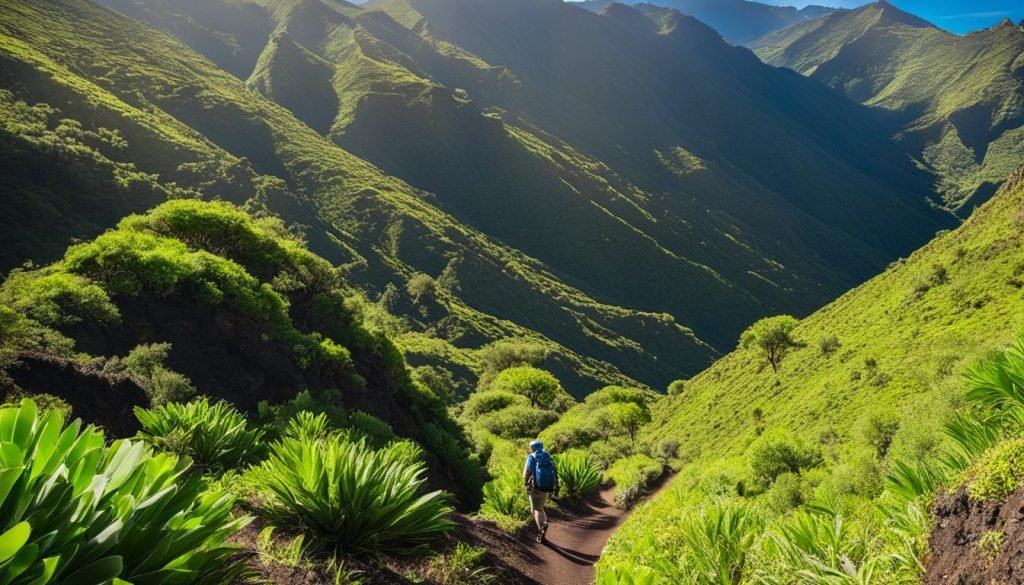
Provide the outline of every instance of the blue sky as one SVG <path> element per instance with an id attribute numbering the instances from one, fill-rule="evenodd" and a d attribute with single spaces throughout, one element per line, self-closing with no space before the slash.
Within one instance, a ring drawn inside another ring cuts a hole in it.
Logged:
<path id="1" fill-rule="evenodd" d="M 1005 18 L 1011 18 L 1015 23 L 1024 19 L 1024 2 L 1020 0 L 890 0 L 893 5 L 922 17 L 943 28 L 959 33 L 967 32 L 990 26 Z M 802 6 L 810 4 L 850 7 L 855 7 L 868 3 L 864 0 L 760 0 L 769 4 Z"/>

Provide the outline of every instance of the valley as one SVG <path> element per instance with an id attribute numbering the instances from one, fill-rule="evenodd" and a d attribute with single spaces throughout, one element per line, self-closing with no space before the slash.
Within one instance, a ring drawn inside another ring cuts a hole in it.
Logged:
<path id="1" fill-rule="evenodd" d="M 1013 574 L 1019 542 L 1009 511 L 1022 493 L 1024 222 L 1024 27 L 1011 21 L 960 36 L 885 0 L 854 8 L 777 6 L 745 1 L 659 0 L 655 3 L 542 0 L 11 0 L 0 4 L 0 316 L 0 581 L 16 584 L 392 584 L 918 584 L 1003 582 Z"/>

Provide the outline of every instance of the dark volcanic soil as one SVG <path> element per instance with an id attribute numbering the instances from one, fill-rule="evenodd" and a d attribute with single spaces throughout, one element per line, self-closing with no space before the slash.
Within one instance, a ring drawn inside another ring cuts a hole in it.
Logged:
<path id="1" fill-rule="evenodd" d="M 1024 490 L 1018 491 L 1003 502 L 971 502 L 963 488 L 955 493 L 939 496 L 934 505 L 935 525 L 931 531 L 923 585 L 1016 585 L 1024 582 Z M 998 547 L 982 549 L 979 544 L 984 535 L 990 532 L 1002 533 L 1002 540 Z"/>

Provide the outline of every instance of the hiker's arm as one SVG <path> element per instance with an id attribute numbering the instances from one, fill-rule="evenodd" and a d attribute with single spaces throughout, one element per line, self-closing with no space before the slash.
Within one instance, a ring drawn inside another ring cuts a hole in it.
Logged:
<path id="1" fill-rule="evenodd" d="M 533 473 L 533 469 L 532 460 L 533 456 L 531 455 L 527 457 L 523 473 L 523 478 L 525 485 L 529 486 Z"/>

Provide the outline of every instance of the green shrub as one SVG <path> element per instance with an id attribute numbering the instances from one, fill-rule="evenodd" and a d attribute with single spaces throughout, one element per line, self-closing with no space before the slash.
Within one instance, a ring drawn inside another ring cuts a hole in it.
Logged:
<path id="1" fill-rule="evenodd" d="M 627 508 L 640 499 L 647 488 L 663 474 L 664 468 L 660 462 L 646 455 L 637 454 L 616 461 L 605 473 L 605 478 L 615 485 L 615 501 L 620 507 Z"/>
<path id="2" fill-rule="evenodd" d="M 251 428 L 246 418 L 231 405 L 222 401 L 212 405 L 204 398 L 186 404 L 170 403 L 151 410 L 135 407 L 135 414 L 142 428 L 140 437 L 160 450 L 191 457 L 197 464 L 222 470 L 247 464 L 259 457 L 263 449 L 261 429 Z"/>
<path id="3" fill-rule="evenodd" d="M 474 423 L 477 427 L 482 428 L 500 437 L 508 439 L 517 439 L 534 438 L 545 428 L 558 420 L 558 414 L 549 410 L 544 410 L 523 405 L 509 407 L 483 415 Z"/>
<path id="4" fill-rule="evenodd" d="M 653 397 L 651 392 L 638 389 L 619 386 L 607 386 L 588 395 L 583 403 L 593 407 L 598 407 L 611 404 L 628 403 L 632 403 L 646 410 L 648 403 Z"/>
<path id="5" fill-rule="evenodd" d="M 285 437 L 272 445 L 269 458 L 249 472 L 249 479 L 264 498 L 263 507 L 268 518 L 277 523 L 313 534 L 325 544 L 349 552 L 414 552 L 427 546 L 433 538 L 451 528 L 449 496 L 440 490 L 422 495 L 425 467 L 422 463 L 410 464 L 392 450 L 375 451 L 366 446 L 365 441 L 353 442 L 341 435 L 335 434 L 321 440 L 302 440 Z"/>
<path id="6" fill-rule="evenodd" d="M 917 582 L 921 578 L 905 579 L 911 575 L 900 575 L 900 563 L 906 561 L 899 555 L 880 548 L 876 534 L 871 534 L 868 526 L 856 526 L 825 506 L 817 506 L 811 511 L 801 511 L 769 528 L 762 542 L 760 555 L 754 575 L 754 582 L 775 582 L 778 575 L 802 575 L 805 583 L 874 583 L 878 577 L 891 578 L 893 583 Z"/>
<path id="7" fill-rule="evenodd" d="M 546 371 L 527 366 L 521 366 L 507 369 L 498 374 L 491 386 L 491 390 L 504 391 L 525 396 L 533 407 L 544 407 L 549 408 L 553 406 L 560 394 L 564 394 L 564 391 L 556 378 Z"/>
<path id="8" fill-rule="evenodd" d="M 474 420 L 483 415 L 512 406 L 529 406 L 529 400 L 521 395 L 506 391 L 495 391 L 474 392 L 463 404 L 461 415 L 464 420 Z"/>
<path id="9" fill-rule="evenodd" d="M 778 514 L 782 514 L 799 506 L 803 503 L 803 487 L 799 476 L 795 474 L 786 472 L 778 476 L 772 486 L 763 496 L 765 505 L 772 511 Z"/>
<path id="10" fill-rule="evenodd" d="M 743 332 L 740 339 L 740 348 L 755 348 L 772 368 L 776 372 L 787 354 L 794 348 L 799 347 L 800 343 L 793 338 L 792 333 L 799 323 L 795 317 L 785 315 L 760 319 Z"/>
<path id="11" fill-rule="evenodd" d="M 595 492 L 601 484 L 601 474 L 596 465 L 587 453 L 580 451 L 571 451 L 554 456 L 561 495 L 568 499 L 581 499 Z"/>
<path id="12" fill-rule="evenodd" d="M 324 438 L 329 434 L 330 430 L 327 416 L 323 413 L 314 414 L 308 411 L 299 411 L 288 424 L 284 431 L 283 436 L 300 440 L 315 440 Z"/>
<path id="13" fill-rule="evenodd" d="M 186 400 L 194 394 L 195 390 L 190 380 L 183 375 L 166 368 L 165 362 L 172 347 L 170 343 L 158 343 L 156 344 L 142 344 L 134 348 L 123 358 L 113 357 L 104 365 L 104 372 L 110 374 L 127 374 L 145 391 L 153 407 L 172 402 L 180 402 Z"/>
<path id="14" fill-rule="evenodd" d="M 1002 501 L 1019 488 L 1024 480 L 1024 438 L 1016 438 L 1001 443 L 982 454 L 966 473 L 968 479 L 967 491 L 971 499 L 985 501 Z"/>
<path id="15" fill-rule="evenodd" d="M 480 389 L 487 389 L 491 381 L 501 372 L 509 368 L 520 366 L 539 366 L 547 356 L 547 350 L 541 345 L 535 342 L 524 339 L 504 339 L 493 342 L 482 348 L 479 352 L 479 360 L 482 373 L 480 379 Z"/>
<path id="16" fill-rule="evenodd" d="M 105 447 L 102 433 L 77 421 L 65 427 L 59 411 L 53 409 L 40 416 L 32 401 L 24 401 L 19 408 L 0 408 L 0 581 L 17 585 L 63 583 L 90 585 L 129 582 L 139 585 L 226 585 L 248 575 L 233 546 L 225 541 L 248 522 L 247 518 L 232 519 L 233 498 L 221 492 L 204 492 L 201 478 L 186 474 L 191 462 L 167 454 L 153 455 L 142 443 L 120 440 Z"/>
<path id="17" fill-rule="evenodd" d="M 530 517 L 530 505 L 527 493 L 521 476 L 518 472 L 510 470 L 503 473 L 483 487 L 483 503 L 480 509 L 480 516 L 491 520 L 498 524 L 501 528 L 509 532 L 514 532 L 523 526 Z"/>
<path id="18" fill-rule="evenodd" d="M 392 427 L 384 421 L 370 414 L 360 411 L 354 411 L 349 414 L 347 426 L 352 430 L 367 438 L 368 443 L 373 446 L 382 446 L 398 438 Z"/>
<path id="19" fill-rule="evenodd" d="M 539 436 L 549 450 L 553 452 L 563 452 L 573 449 L 586 447 L 595 441 L 601 436 L 588 419 L 581 420 L 564 415 L 560 420 L 544 429 Z"/>
<path id="20" fill-rule="evenodd" d="M 864 422 L 863 433 L 865 441 L 874 448 L 878 458 L 884 458 L 887 454 L 898 431 L 901 423 L 900 418 L 896 413 L 890 411 L 884 412 L 880 411 L 871 413 Z"/>
<path id="21" fill-rule="evenodd" d="M 428 573 L 430 577 L 440 585 L 487 585 L 495 581 L 495 577 L 491 572 L 491 567 L 485 566 L 484 562 L 487 551 L 483 548 L 477 548 L 460 541 L 450 553 L 435 557 L 430 564 Z"/>
<path id="22" fill-rule="evenodd" d="M 682 380 L 676 380 L 669 384 L 667 390 L 667 394 L 671 396 L 677 396 L 682 395 L 685 391 L 686 385 L 686 381 Z"/>
<path id="23" fill-rule="evenodd" d="M 753 548 L 764 527 L 764 521 L 755 511 L 745 505 L 724 502 L 711 505 L 685 518 L 682 524 L 682 536 L 687 552 L 682 561 L 689 579 L 685 582 L 719 585 L 739 585 L 747 572 L 749 558 Z"/>
<path id="24" fill-rule="evenodd" d="M 777 432 L 763 435 L 752 443 L 747 453 L 751 471 L 751 478 L 758 489 L 768 489 L 779 475 L 786 473 L 798 474 L 802 470 L 814 467 L 822 463 L 821 453 L 806 445 L 798 438 L 787 433 Z"/>

